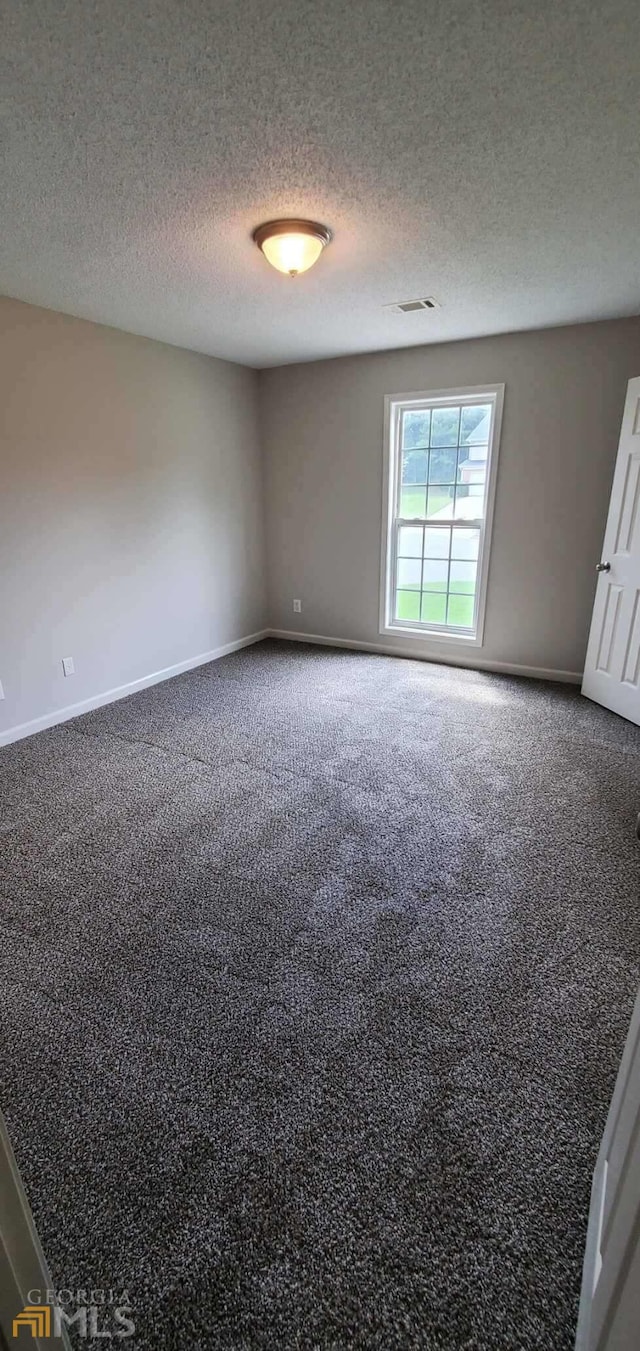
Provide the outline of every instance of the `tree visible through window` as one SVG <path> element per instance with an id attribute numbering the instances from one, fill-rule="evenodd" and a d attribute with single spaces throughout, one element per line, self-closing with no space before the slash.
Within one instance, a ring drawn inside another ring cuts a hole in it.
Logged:
<path id="1" fill-rule="evenodd" d="M 457 397 L 391 402 L 389 488 L 389 537 L 387 541 L 387 586 L 385 627 L 415 627 L 471 637 L 477 634 L 489 482 L 499 386 L 482 396 L 469 393 Z"/>

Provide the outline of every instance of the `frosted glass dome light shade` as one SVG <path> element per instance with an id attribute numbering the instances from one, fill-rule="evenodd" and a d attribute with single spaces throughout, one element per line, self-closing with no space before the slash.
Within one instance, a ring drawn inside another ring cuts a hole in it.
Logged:
<path id="1" fill-rule="evenodd" d="M 316 262 L 324 248 L 331 238 L 331 234 L 327 227 L 314 222 L 297 219 L 268 221 L 253 232 L 253 239 L 269 262 L 276 269 L 293 277 L 309 269 Z"/>

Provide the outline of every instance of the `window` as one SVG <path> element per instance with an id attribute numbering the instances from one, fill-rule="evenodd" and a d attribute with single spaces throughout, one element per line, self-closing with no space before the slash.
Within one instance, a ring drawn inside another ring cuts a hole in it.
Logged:
<path id="1" fill-rule="evenodd" d="M 492 386 L 386 399 L 385 498 L 381 598 L 381 632 L 403 632 L 480 645 L 482 640 L 492 510 L 495 487 L 503 386 Z"/>

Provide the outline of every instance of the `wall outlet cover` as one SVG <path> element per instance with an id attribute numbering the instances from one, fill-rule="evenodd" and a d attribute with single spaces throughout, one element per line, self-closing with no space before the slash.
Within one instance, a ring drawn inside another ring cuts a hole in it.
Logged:
<path id="1" fill-rule="evenodd" d="M 293 613 L 301 613 L 302 608 L 302 604 L 300 599 L 293 599 Z"/>
<path id="2" fill-rule="evenodd" d="M 63 672 L 66 677 L 73 675 L 75 672 L 74 659 L 71 657 L 64 657 L 62 661 Z"/>
<path id="3" fill-rule="evenodd" d="M 3 700 L 5 697 L 2 682 L 0 682 L 0 700 Z"/>

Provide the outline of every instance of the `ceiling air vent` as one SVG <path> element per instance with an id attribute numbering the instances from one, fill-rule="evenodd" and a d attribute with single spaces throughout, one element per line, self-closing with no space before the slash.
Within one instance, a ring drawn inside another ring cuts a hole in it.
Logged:
<path id="1" fill-rule="evenodd" d="M 426 310 L 432 310 L 440 308 L 439 302 L 432 297 L 418 299 L 401 302 L 394 302 L 383 307 L 399 313 L 411 313 Z"/>

